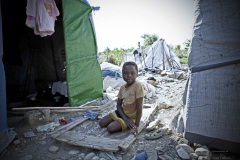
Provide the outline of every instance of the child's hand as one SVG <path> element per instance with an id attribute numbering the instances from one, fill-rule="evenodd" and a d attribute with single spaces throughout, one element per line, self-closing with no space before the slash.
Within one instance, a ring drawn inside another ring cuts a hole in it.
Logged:
<path id="1" fill-rule="evenodd" d="M 125 120 L 126 125 L 131 129 L 137 126 L 135 124 L 132 120 L 133 119 L 129 119 L 129 118 Z"/>

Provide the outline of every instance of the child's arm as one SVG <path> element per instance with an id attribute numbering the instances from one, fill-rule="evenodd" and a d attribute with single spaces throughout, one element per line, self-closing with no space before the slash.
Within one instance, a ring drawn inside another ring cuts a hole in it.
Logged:
<path id="1" fill-rule="evenodd" d="M 136 131 L 135 129 L 136 134 L 138 134 L 138 129 L 140 122 L 142 114 L 143 102 L 143 97 L 139 97 L 141 98 L 136 99 L 136 110 L 137 108 L 136 119 L 135 123 L 136 127 Z"/>
<path id="2" fill-rule="evenodd" d="M 129 128 L 134 128 L 135 126 L 134 121 L 133 123 L 132 119 L 128 118 L 123 111 L 122 106 L 121 108 L 123 100 L 124 99 L 119 99 L 118 97 L 117 106 L 117 111 L 120 115 L 126 124 Z"/>
<path id="3" fill-rule="evenodd" d="M 143 101 L 143 97 L 139 97 L 141 98 L 136 99 L 136 107 L 137 111 L 136 116 L 136 122 L 135 123 L 138 128 L 139 126 L 140 120 L 142 115 Z"/>

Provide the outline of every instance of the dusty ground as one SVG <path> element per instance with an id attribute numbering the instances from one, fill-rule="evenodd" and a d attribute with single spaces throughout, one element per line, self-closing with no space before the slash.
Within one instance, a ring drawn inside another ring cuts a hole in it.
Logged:
<path id="1" fill-rule="evenodd" d="M 23 116 L 11 116 L 8 118 L 9 126 L 14 128 L 18 135 L 17 137 L 7 148 L 0 156 L 0 160 L 22 160 L 37 159 L 41 160 L 45 159 L 49 160 L 51 159 L 68 160 L 83 159 L 83 157 L 92 152 L 99 156 L 100 151 L 79 147 L 69 145 L 65 143 L 59 142 L 53 139 L 46 133 L 38 133 L 36 130 L 36 126 L 30 126 L 26 124 L 23 120 Z M 182 106 L 182 96 L 185 88 L 186 82 L 184 79 L 180 80 L 159 76 L 161 75 L 155 75 L 147 74 L 146 77 L 150 76 L 154 76 L 160 83 L 155 87 L 157 95 L 151 100 L 145 100 L 145 103 L 149 103 L 153 101 L 157 101 L 160 103 L 165 103 L 167 104 L 165 108 L 161 108 L 152 116 L 150 122 L 157 118 L 161 119 L 161 127 L 166 127 L 170 128 L 174 116 L 178 113 Z M 146 151 L 149 160 L 154 160 L 154 150 L 156 149 L 164 151 L 164 153 L 173 159 L 180 159 L 176 151 L 175 146 L 179 143 L 185 142 L 185 141 L 181 134 L 177 134 L 173 132 L 158 139 L 152 140 L 146 140 L 145 138 L 146 130 L 143 130 L 138 136 L 137 140 L 130 147 L 128 151 L 124 152 L 120 152 L 114 153 L 115 159 L 131 160 L 136 154 L 141 152 Z M 238 158 L 236 155 L 227 153 L 213 154 L 217 157 L 214 159 L 233 159 Z M 31 130 L 38 136 L 31 138 L 25 138 L 23 134 L 24 133 Z M 57 146 L 58 150 L 56 153 L 48 151 L 51 146 Z M 75 117 L 71 114 L 64 114 L 61 116 L 70 117 Z M 112 155 L 112 153 L 108 153 L 107 155 Z"/>

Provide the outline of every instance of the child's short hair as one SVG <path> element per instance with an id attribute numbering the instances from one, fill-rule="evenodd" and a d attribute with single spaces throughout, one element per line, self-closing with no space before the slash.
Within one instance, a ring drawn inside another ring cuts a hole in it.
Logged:
<path id="1" fill-rule="evenodd" d="M 136 63 L 132 61 L 129 61 L 124 63 L 122 68 L 124 68 L 128 65 L 130 65 L 134 66 L 138 74 L 138 67 Z"/>

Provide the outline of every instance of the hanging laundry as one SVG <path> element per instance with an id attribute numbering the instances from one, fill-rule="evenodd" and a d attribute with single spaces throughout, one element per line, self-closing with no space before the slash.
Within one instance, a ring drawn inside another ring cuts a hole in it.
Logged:
<path id="1" fill-rule="evenodd" d="M 27 1 L 26 14 L 27 14 L 26 25 L 31 28 L 34 29 L 34 33 L 37 35 L 39 35 L 42 37 L 49 35 L 51 35 L 54 33 L 54 29 L 56 17 L 60 14 L 58 9 L 56 5 L 54 0 L 29 0 Z"/>

